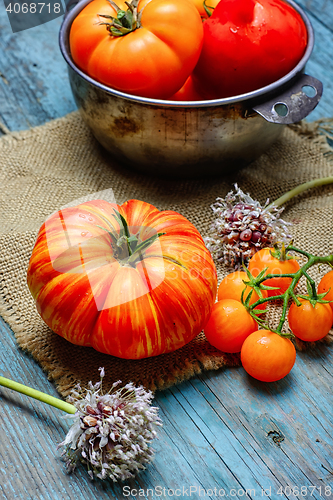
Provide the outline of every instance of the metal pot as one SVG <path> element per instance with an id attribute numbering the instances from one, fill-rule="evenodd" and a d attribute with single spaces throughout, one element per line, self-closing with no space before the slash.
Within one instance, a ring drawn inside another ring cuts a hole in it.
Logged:
<path id="1" fill-rule="evenodd" d="M 69 34 L 72 22 L 78 14 L 91 0 L 82 0 L 65 16 L 60 30 L 59 41 L 61 51 L 68 65 L 70 83 L 76 103 L 84 120 L 102 146 L 108 150 L 114 158 L 131 166 L 138 170 L 157 175 L 177 177 L 189 177 L 213 174 L 222 174 L 250 163 L 268 149 L 279 137 L 285 125 L 297 122 L 305 118 L 317 106 L 322 94 L 322 83 L 311 76 L 304 74 L 305 66 L 311 54 L 314 43 L 313 29 L 308 18 L 302 9 L 291 0 L 287 0 L 301 16 L 307 28 L 308 36 L 308 44 L 303 57 L 291 72 L 272 84 L 251 92 L 233 97 L 206 101 L 166 101 L 135 96 L 117 91 L 94 80 L 80 70 L 72 60 L 69 45 Z"/>

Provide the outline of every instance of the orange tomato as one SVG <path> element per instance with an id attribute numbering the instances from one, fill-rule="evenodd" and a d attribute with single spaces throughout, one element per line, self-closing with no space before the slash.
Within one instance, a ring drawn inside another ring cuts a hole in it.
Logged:
<path id="1" fill-rule="evenodd" d="M 94 0 L 83 8 L 72 23 L 69 40 L 71 55 L 76 65 L 89 76 L 107 86 L 117 90 L 135 95 L 161 99 L 168 98 L 181 88 L 197 63 L 201 50 L 203 39 L 203 28 L 201 18 L 196 7 L 187 0 L 140 0 L 138 8 L 140 15 L 140 26 L 122 36 L 113 36 L 104 24 L 110 22 L 106 16 L 117 17 L 117 13 L 108 0 Z M 127 6 L 123 0 L 115 0 L 121 10 L 127 11 Z"/>
<path id="2" fill-rule="evenodd" d="M 321 339 L 327 335 L 331 328 L 333 321 L 333 313 L 329 304 L 321 303 L 317 302 L 314 307 L 309 301 L 302 298 L 298 298 L 302 305 L 297 306 L 295 302 L 291 304 L 288 315 L 288 320 L 290 328 L 296 337 L 304 341 L 316 341 Z"/>
<path id="3" fill-rule="evenodd" d="M 274 296 L 279 295 L 285 292 L 289 286 L 293 278 L 285 277 L 281 277 L 282 274 L 288 274 L 297 272 L 300 268 L 299 264 L 295 258 L 289 258 L 285 260 L 280 260 L 271 255 L 272 248 L 263 248 L 254 254 L 251 258 L 249 262 L 248 268 L 252 275 L 256 277 L 263 269 L 268 268 L 265 274 L 275 274 L 278 276 L 264 281 L 263 284 L 268 286 L 277 287 L 277 290 L 267 290 L 268 296 Z"/>
<path id="4" fill-rule="evenodd" d="M 323 299 L 333 301 L 333 274 L 333 270 L 325 274 L 322 278 L 318 286 L 318 292 L 319 294 L 323 293 L 328 292 Z M 329 303 L 333 312 L 333 302 Z"/>
<path id="5" fill-rule="evenodd" d="M 257 324 L 243 305 L 239 301 L 232 299 L 223 299 L 214 304 L 211 315 L 204 329 L 204 332 L 209 343 L 221 351 L 229 353 L 235 353 L 240 352 L 243 343 L 247 336 L 257 329 Z"/>
<path id="6" fill-rule="evenodd" d="M 286 376 L 291 371 L 296 359 L 296 350 L 293 344 L 290 340 L 279 335 L 269 330 L 257 330 L 247 337 L 243 344 L 241 351 L 241 361 L 245 371 L 255 379 L 265 382 L 271 382 L 279 380 Z"/>
<path id="7" fill-rule="evenodd" d="M 242 292 L 245 288 L 244 297 L 244 301 L 253 288 L 250 287 L 244 284 L 244 280 L 248 280 L 246 272 L 242 271 L 235 271 L 235 272 L 228 274 L 222 281 L 219 286 L 218 291 L 218 300 L 227 299 L 227 298 L 236 300 L 241 302 L 241 298 Z M 256 292 L 253 291 L 251 298 L 249 303 L 250 305 L 260 299 Z M 258 305 L 256 309 L 264 310 L 266 307 L 266 303 Z M 267 291 L 263 290 L 262 294 L 265 299 L 267 296 Z"/>
<path id="8" fill-rule="evenodd" d="M 199 12 L 202 18 L 205 19 L 209 18 L 208 14 L 207 13 L 204 8 L 204 0 L 191 0 L 194 4 Z M 220 0 L 208 0 L 206 3 L 209 11 L 213 12 L 215 7 L 216 7 Z"/>

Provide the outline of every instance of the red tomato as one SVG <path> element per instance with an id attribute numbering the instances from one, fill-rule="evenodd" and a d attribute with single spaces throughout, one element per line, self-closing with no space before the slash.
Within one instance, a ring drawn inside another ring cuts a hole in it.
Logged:
<path id="1" fill-rule="evenodd" d="M 319 303 L 317 302 L 314 307 L 309 301 L 302 298 L 298 298 L 302 305 L 297 306 L 295 302 L 291 304 L 288 315 L 288 320 L 290 328 L 296 337 L 304 341 L 316 341 L 321 339 L 327 335 L 332 327 L 333 319 L 333 315 L 332 310 L 329 304 Z"/>
<path id="2" fill-rule="evenodd" d="M 228 298 L 240 301 L 241 303 L 241 298 L 242 292 L 245 288 L 244 297 L 244 301 L 252 289 L 252 288 L 244 284 L 244 280 L 247 281 L 248 279 L 246 272 L 242 271 L 235 271 L 235 272 L 228 274 L 222 281 L 219 286 L 218 291 L 218 300 L 220 300 Z M 256 292 L 253 291 L 251 298 L 249 303 L 250 305 L 260 299 Z M 264 310 L 266 307 L 266 303 L 258 305 L 256 309 Z M 263 290 L 262 292 L 263 298 L 267 298 L 267 291 Z"/>
<path id="3" fill-rule="evenodd" d="M 269 330 L 257 330 L 247 337 L 243 344 L 241 351 L 241 361 L 243 366 L 247 373 L 256 379 L 265 382 L 271 382 L 279 380 L 286 376 L 291 371 L 296 359 L 296 351 L 294 345 L 290 340 L 279 335 Z"/>
<path id="4" fill-rule="evenodd" d="M 217 5 L 211 17 L 204 22 L 204 42 L 199 61 L 193 73 L 199 93 L 207 94 L 207 98 L 224 98 L 238 95 L 258 89 L 278 80 L 292 70 L 303 56 L 307 45 L 307 29 L 301 17 L 294 8 L 282 0 L 223 0 Z"/>
<path id="5" fill-rule="evenodd" d="M 205 335 L 209 343 L 221 351 L 229 353 L 235 353 L 240 352 L 243 342 L 249 334 L 257 329 L 257 323 L 251 316 L 243 305 L 238 301 L 231 299 L 223 299 L 214 304 L 210 318 L 204 329 Z"/>
<path id="6" fill-rule="evenodd" d="M 187 0 L 141 0 L 138 9 L 142 11 L 139 29 L 135 29 L 123 36 L 112 36 L 104 24 L 108 19 L 100 16 L 116 16 L 116 12 L 107 0 L 93 0 L 78 15 L 73 22 L 70 33 L 70 48 L 73 59 L 80 69 L 96 80 L 110 87 L 127 93 L 154 98 L 168 98 L 181 88 L 197 63 L 202 46 L 203 30 L 201 18 L 195 6 Z M 118 5 L 122 9 L 127 10 L 125 3 L 121 0 Z"/>
<path id="7" fill-rule="evenodd" d="M 279 260 L 271 255 L 272 248 L 264 248 L 255 253 L 251 258 L 249 262 L 248 268 L 252 275 L 256 277 L 263 269 L 268 268 L 265 274 L 276 274 L 278 277 L 265 280 L 263 284 L 268 286 L 277 287 L 277 290 L 267 290 L 268 296 L 274 296 L 279 295 L 285 292 L 289 286 L 293 278 L 284 277 L 280 277 L 281 274 L 295 273 L 301 268 L 295 258 L 289 258 L 285 260 Z"/>
<path id="8" fill-rule="evenodd" d="M 152 356 L 176 350 L 194 338 L 208 321 L 216 295 L 217 281 L 215 265 L 197 229 L 184 217 L 173 211 L 160 211 L 150 204 L 133 199 L 119 206 L 100 200 L 96 200 L 54 213 L 40 229 L 28 268 L 28 286 L 42 318 L 52 330 L 74 344 L 93 347 L 98 351 L 122 358 L 135 359 Z M 115 208 L 128 223 L 128 237 L 119 221 L 113 217 Z M 140 250 L 139 245 L 148 245 Z"/>
<path id="9" fill-rule="evenodd" d="M 333 274 L 333 270 L 325 274 L 322 278 L 318 286 L 318 292 L 319 294 L 327 292 L 329 292 L 325 295 L 324 300 L 326 300 L 333 301 Z M 333 302 L 329 303 L 333 312 Z"/>

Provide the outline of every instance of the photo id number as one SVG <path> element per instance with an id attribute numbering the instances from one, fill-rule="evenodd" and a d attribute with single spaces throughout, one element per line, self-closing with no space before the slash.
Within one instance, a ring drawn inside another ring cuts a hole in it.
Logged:
<path id="1" fill-rule="evenodd" d="M 51 13 L 60 14 L 62 10 L 60 3 L 53 3 L 55 4 L 47 3 L 49 4 L 43 3 L 22 3 L 24 4 L 16 3 L 9 3 L 7 7 L 6 6 L 6 11 L 11 14 L 27 14 L 42 13 L 44 8 L 44 12 Z"/>

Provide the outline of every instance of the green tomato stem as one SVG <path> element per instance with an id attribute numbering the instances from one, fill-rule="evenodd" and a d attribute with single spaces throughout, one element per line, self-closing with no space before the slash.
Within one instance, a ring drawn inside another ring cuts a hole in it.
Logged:
<path id="1" fill-rule="evenodd" d="M 248 307 L 250 313 L 257 321 L 258 319 L 254 311 L 255 308 L 266 302 L 274 300 L 283 300 L 282 312 L 277 329 L 271 330 L 283 336 L 292 337 L 294 336 L 290 334 L 283 334 L 282 329 L 286 320 L 288 304 L 290 298 L 297 301 L 296 296 L 294 291 L 297 284 L 301 277 L 304 276 L 307 280 L 311 287 L 314 299 L 317 299 L 317 294 L 314 280 L 309 276 L 307 272 L 309 268 L 316 264 L 322 264 L 333 265 L 333 253 L 323 257 L 310 254 L 291 245 L 286 248 L 286 252 L 293 251 L 301 254 L 307 257 L 307 261 L 296 273 L 291 273 L 279 274 L 278 277 L 287 277 L 292 278 L 290 285 L 284 293 L 276 296 L 272 296 L 265 298 L 261 298 Z M 268 274 L 254 281 L 257 286 L 269 279 L 276 277 L 274 274 Z"/>
<path id="2" fill-rule="evenodd" d="M 0 376 L 0 385 L 33 398 L 57 408 L 67 413 L 72 414 L 76 413 L 76 409 L 75 406 L 60 399 L 49 395 L 20 383 L 14 381 L 10 379 Z"/>
<path id="3" fill-rule="evenodd" d="M 116 37 L 124 36 L 132 32 L 141 27 L 139 19 L 138 6 L 139 0 L 133 0 L 130 2 L 124 2 L 127 6 L 127 10 L 120 9 L 118 5 L 112 0 L 107 0 L 110 4 L 117 13 L 117 18 L 109 15 L 99 14 L 99 16 L 108 19 L 108 21 L 99 23 L 101 25 L 105 25 L 107 30 L 111 33 L 109 34 Z"/>
<path id="4" fill-rule="evenodd" d="M 312 296 L 314 300 L 317 300 L 318 296 L 317 295 L 316 286 L 315 282 L 309 274 L 305 271 L 304 270 L 303 274 L 308 281 L 309 285 L 310 285 L 311 289 L 309 289 L 309 294 L 311 291 Z"/>
<path id="5" fill-rule="evenodd" d="M 295 196 L 311 188 L 325 185 L 333 183 L 333 176 L 322 178 L 318 178 L 308 182 L 304 183 L 289 191 L 270 204 L 269 207 L 274 206 L 278 207 L 283 205 Z"/>
<path id="6" fill-rule="evenodd" d="M 205 11 L 209 18 L 210 16 L 211 18 L 211 16 L 213 12 L 215 7 L 210 6 L 206 5 L 206 0 L 203 1 L 203 6 Z"/>

